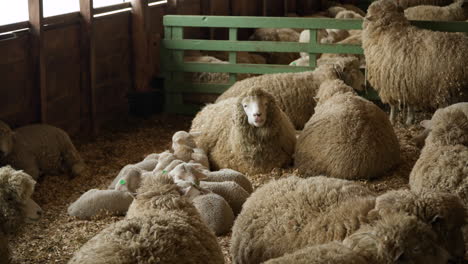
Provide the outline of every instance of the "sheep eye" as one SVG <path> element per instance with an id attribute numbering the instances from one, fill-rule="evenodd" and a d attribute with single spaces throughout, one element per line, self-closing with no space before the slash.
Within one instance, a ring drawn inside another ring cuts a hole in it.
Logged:
<path id="1" fill-rule="evenodd" d="M 244 104 L 243 107 L 246 108 L 247 106 L 247 104 Z"/>

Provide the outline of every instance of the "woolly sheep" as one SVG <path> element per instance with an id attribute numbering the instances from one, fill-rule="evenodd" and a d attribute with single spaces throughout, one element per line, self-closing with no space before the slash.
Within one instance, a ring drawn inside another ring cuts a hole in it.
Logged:
<path id="1" fill-rule="evenodd" d="M 220 170 L 207 173 L 206 178 L 203 179 L 203 181 L 210 182 L 221 182 L 230 181 L 235 182 L 238 184 L 246 191 L 250 194 L 253 192 L 253 188 L 251 182 L 241 173 L 231 169 L 222 169 Z"/>
<path id="2" fill-rule="evenodd" d="M 230 206 L 223 197 L 217 194 L 213 193 L 209 193 L 197 196 L 193 199 L 193 203 L 195 207 L 199 212 L 202 219 L 207 225 L 217 236 L 225 234 L 230 231 L 233 225 L 234 221 L 234 214 Z"/>
<path id="3" fill-rule="evenodd" d="M 306 29 L 307 30 L 302 30 L 299 36 L 299 38 L 298 42 L 301 43 L 309 43 L 310 41 L 310 30 Z M 322 43 L 322 40 L 328 37 L 328 31 L 324 29 L 318 29 L 317 32 L 317 39 L 318 43 Z M 303 57 L 309 56 L 309 53 L 305 52 L 300 52 L 300 56 Z"/>
<path id="4" fill-rule="evenodd" d="M 12 130 L 5 122 L 0 121 L 0 162 L 10 165 L 14 168 L 23 170 L 34 179 L 38 179 L 41 174 L 52 174 L 57 173 L 64 169 L 69 169 L 74 176 L 81 175 L 85 170 L 85 165 L 66 132 L 56 127 L 43 124 L 38 124 L 25 126 Z"/>
<path id="5" fill-rule="evenodd" d="M 417 216 L 419 220 L 432 225 L 434 219 L 445 219 L 434 223 L 433 229 L 437 235 L 437 241 L 455 257 L 457 252 L 453 249 L 459 249 L 460 245 L 448 247 L 452 244 L 444 244 L 446 236 L 459 233 L 465 214 L 464 208 L 455 196 L 448 194 L 433 193 L 423 196 L 415 195 L 408 191 L 385 194 L 385 201 L 398 201 L 392 203 L 376 202 L 379 198 L 361 183 L 325 177 L 302 178 L 292 177 L 270 182 L 256 190 L 247 200 L 233 227 L 231 243 L 231 251 L 233 263 L 258 263 L 293 252 L 302 248 L 334 241 L 340 241 L 352 234 L 363 225 L 374 222 L 386 214 L 399 212 L 411 214 Z M 451 238 L 452 243 L 459 240 Z"/>
<path id="6" fill-rule="evenodd" d="M 319 99 L 314 114 L 305 126 L 298 139 L 295 154 L 295 166 L 302 173 L 313 175 L 322 174 L 332 177 L 347 179 L 369 179 L 378 177 L 399 163 L 400 159 L 400 152 L 398 140 L 386 114 L 374 104 L 356 95 L 352 88 L 346 85 L 340 80 L 333 80 L 322 83 L 317 94 Z"/>
<path id="7" fill-rule="evenodd" d="M 250 36 L 249 40 L 256 41 L 276 41 L 295 42 L 299 42 L 299 33 L 292 29 L 286 28 L 259 28 Z M 297 53 L 292 52 L 284 53 L 271 52 L 269 53 L 262 53 L 261 55 L 266 58 L 266 62 L 269 64 L 288 64 L 294 60 L 298 58 Z"/>
<path id="8" fill-rule="evenodd" d="M 365 59 L 364 55 L 360 54 L 349 54 L 329 53 L 324 53 L 326 54 L 322 54 L 321 59 L 326 59 L 340 57 L 356 57 L 359 61 L 359 63 L 361 67 L 365 66 Z M 362 45 L 362 38 L 361 34 L 354 34 L 356 35 L 352 35 L 347 38 L 336 43 L 336 44 L 357 45 Z M 307 65 L 297 65 L 300 66 L 305 66 L 309 65 L 309 57 L 307 57 L 306 61 L 302 63 L 307 63 Z"/>
<path id="9" fill-rule="evenodd" d="M 133 200 L 133 198 L 129 192 L 125 191 L 109 190 L 105 190 L 91 189 L 82 195 L 74 202 L 68 207 L 68 215 L 76 217 L 79 219 L 89 219 L 100 214 L 121 215 L 125 215 L 129 207 Z"/>
<path id="10" fill-rule="evenodd" d="M 449 256 L 445 250 L 436 244 L 435 235 L 428 225 L 419 221 L 416 217 L 403 214 L 386 215 L 381 219 L 369 225 L 365 225 L 353 234 L 345 239 L 342 243 L 334 242 L 316 246 L 310 246 L 279 258 L 273 259 L 264 263 L 269 264 L 277 264 L 281 263 L 288 264 L 324 263 L 333 264 L 347 264 L 400 263 L 410 260 L 414 263 L 426 264 L 431 263 L 437 264 L 442 263 L 447 263 Z"/>
<path id="11" fill-rule="evenodd" d="M 155 176 L 147 178 L 138 191 L 136 198 L 131 205 L 125 219 L 110 225 L 86 243 L 81 249 L 76 252 L 69 264 L 84 263 L 204 263 L 224 263 L 222 252 L 215 237 L 202 220 L 196 209 L 188 199 L 183 196 L 188 191 L 175 184 L 170 176 L 163 174 L 159 174 Z"/>
<path id="12" fill-rule="evenodd" d="M 208 158 L 206 154 L 203 149 L 197 148 L 194 138 L 196 136 L 199 134 L 191 134 L 184 131 L 178 131 L 173 135 L 172 142 L 173 140 L 172 147 L 173 153 L 176 158 L 183 161 L 188 162 L 192 160 L 196 163 L 199 163 L 209 169 L 209 163 Z"/>
<path id="13" fill-rule="evenodd" d="M 452 3 L 454 1 L 452 0 L 394 0 L 396 4 L 400 7 L 405 9 L 410 7 L 423 5 L 442 6 L 448 5 Z"/>
<path id="14" fill-rule="evenodd" d="M 229 74 L 227 73 L 205 72 L 199 72 L 197 73 L 192 73 L 191 76 L 191 80 L 192 82 L 201 83 L 227 83 L 229 80 Z M 228 62 L 224 61 L 222 61 L 214 57 L 210 56 L 188 56 L 184 57 L 184 62 L 192 62 L 207 63 L 228 64 Z"/>
<path id="15" fill-rule="evenodd" d="M 336 17 L 336 16 L 340 11 L 349 10 L 354 12 L 364 17 L 366 14 L 365 12 L 358 7 L 354 5 L 350 4 L 341 4 L 336 2 L 329 2 L 329 4 L 331 3 L 332 6 L 327 9 L 327 11 L 331 17 Z"/>
<path id="16" fill-rule="evenodd" d="M 234 215 L 238 215 L 242 208 L 242 206 L 249 196 L 250 194 L 239 185 L 237 183 L 228 181 L 226 182 L 207 182 L 203 181 L 199 184 L 201 188 L 209 190 L 212 192 L 221 196 L 227 201 L 229 205 L 232 209 Z"/>
<path id="17" fill-rule="evenodd" d="M 288 117 L 278 106 L 275 99 L 270 94 L 259 88 L 253 87 L 240 97 L 232 98 L 204 107 L 195 117 L 192 122 L 191 131 L 197 131 L 202 133 L 196 139 L 197 145 L 207 152 L 211 167 L 215 170 L 223 168 L 230 168 L 243 173 L 264 173 L 269 172 L 276 167 L 284 167 L 290 164 L 296 140 L 294 127 Z"/>
<path id="18" fill-rule="evenodd" d="M 468 94 L 467 90 L 468 84 L 468 64 L 465 59 L 468 52 L 468 36 L 463 34 L 432 31 L 412 26 L 404 16 L 403 12 L 390 0 L 381 0 L 371 4 L 363 24 L 363 47 L 366 60 L 369 83 L 376 89 L 382 102 L 390 104 L 391 108 L 390 120 L 394 122 L 396 106 L 402 104 L 408 108 L 406 123 L 411 124 L 414 118 L 414 109 L 437 108 L 449 104 L 453 101 L 463 101 Z M 424 45 L 418 45 L 424 39 Z"/>
<path id="19" fill-rule="evenodd" d="M 159 158 L 159 153 L 153 153 L 148 155 L 143 159 L 146 160 L 158 160 Z"/>
<path id="20" fill-rule="evenodd" d="M 10 258 L 9 256 L 8 241 L 7 236 L 16 233 L 21 226 L 25 223 L 36 221 L 42 216 L 42 210 L 31 198 L 36 183 L 30 175 L 20 170 L 16 170 L 9 166 L 0 167 L 0 258 L 8 263 Z"/>
<path id="21" fill-rule="evenodd" d="M 313 71 L 295 73 L 288 73 L 270 74 L 251 78 L 237 82 L 217 98 L 216 102 L 220 102 L 228 98 L 239 96 L 245 91 L 247 87 L 260 87 L 273 96 L 277 101 L 279 106 L 292 121 L 296 129 L 302 129 L 314 112 L 315 103 L 314 98 L 321 83 L 327 80 L 342 79 L 356 90 L 362 90 L 365 79 L 363 74 L 359 69 L 359 62 L 354 58 L 335 58 L 327 60 L 319 59 L 317 62 L 319 66 Z"/>
<path id="22" fill-rule="evenodd" d="M 464 0 L 456 0 L 451 4 L 443 7 L 427 5 L 415 6 L 404 10 L 404 14 L 407 19 L 412 20 L 421 20 L 444 21 L 462 21 L 466 20 L 464 10 L 462 7 Z"/>

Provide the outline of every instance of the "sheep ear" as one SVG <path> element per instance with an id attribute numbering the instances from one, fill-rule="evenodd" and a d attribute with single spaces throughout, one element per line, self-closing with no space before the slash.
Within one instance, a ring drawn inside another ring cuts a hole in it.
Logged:
<path id="1" fill-rule="evenodd" d="M 192 168 L 192 171 L 193 175 L 198 179 L 196 180 L 201 180 L 207 178 L 207 175 L 199 170 L 195 168 Z"/>
<path id="2" fill-rule="evenodd" d="M 200 131 L 193 131 L 188 133 L 193 137 L 197 137 L 201 135 L 203 133 Z"/>
<path id="3" fill-rule="evenodd" d="M 369 15 L 365 17 L 365 20 L 371 21 L 375 21 L 375 17 L 373 16 L 372 16 Z"/>
<path id="4" fill-rule="evenodd" d="M 420 122 L 420 125 L 425 128 L 427 129 L 431 129 L 432 125 L 431 120 L 424 120 Z"/>
<path id="5" fill-rule="evenodd" d="M 198 189 L 193 186 L 189 186 L 187 187 L 181 188 L 182 195 L 186 197 L 187 199 L 192 200 L 196 197 L 200 195 L 201 193 Z"/>
<path id="6" fill-rule="evenodd" d="M 431 221 L 430 223 L 433 225 L 439 223 L 443 221 L 444 219 L 443 217 L 439 215 L 435 215 Z"/>
<path id="7" fill-rule="evenodd" d="M 404 258 L 404 253 L 406 253 L 402 250 L 400 249 L 399 248 L 397 252 L 395 252 L 394 262 L 396 263 L 403 258 Z"/>

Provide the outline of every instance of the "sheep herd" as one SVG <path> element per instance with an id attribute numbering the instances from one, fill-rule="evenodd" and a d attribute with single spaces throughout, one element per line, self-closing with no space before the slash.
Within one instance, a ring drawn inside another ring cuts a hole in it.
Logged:
<path id="1" fill-rule="evenodd" d="M 319 15 L 363 20 L 363 30 L 322 30 L 317 39 L 323 43 L 349 43 L 362 44 L 365 56 L 321 54 L 316 70 L 300 73 L 285 73 L 256 76 L 244 76 L 193 118 L 190 131 L 180 131 L 173 134 L 170 150 L 148 155 L 141 161 L 124 166 L 105 190 L 91 189 L 69 205 L 67 213 L 77 219 L 91 220 L 101 214 L 126 216 L 97 234 L 76 251 L 69 263 L 224 263 L 224 258 L 216 237 L 232 231 L 230 252 L 233 263 L 356 263 L 360 264 L 393 263 L 437 264 L 442 263 L 465 263 L 468 226 L 466 222 L 468 201 L 468 93 L 468 36 L 461 33 L 446 33 L 420 29 L 409 24 L 408 19 L 465 20 L 461 0 L 417 0 L 379 0 L 370 5 L 367 14 L 352 6 L 334 6 Z M 31 198 L 36 180 L 41 175 L 67 171 L 78 178 L 89 171 L 67 134 L 60 129 L 46 125 L 31 125 L 13 130 L 5 123 L 0 122 L 0 234 L 0 263 L 9 263 L 11 258 L 8 240 L 25 222 L 38 220 L 43 212 Z M 407 109 L 406 124 L 414 123 L 414 110 L 436 110 L 431 119 L 420 123 L 425 129 L 415 140 L 424 146 L 409 176 L 408 188 L 377 194 L 360 181 L 376 179 L 396 168 L 401 162 L 399 142 L 392 125 L 400 105 Z M 255 31 L 250 40 L 309 42 L 309 32 L 290 29 L 264 29 Z M 242 54 L 238 60 L 299 65 L 308 64 L 308 54 Z M 378 92 L 383 102 L 391 106 L 390 116 L 374 104 L 358 96 L 356 91 L 362 91 L 366 80 L 360 69 L 364 62 L 368 71 L 367 80 Z M 274 168 L 296 168 L 287 178 L 273 180 L 254 190 L 249 176 L 270 173 Z M 230 77 L 223 73 L 204 73 L 192 76 L 192 81 L 225 82 Z M 223 63 L 219 58 L 192 53 L 184 60 Z M 221 57 L 227 54 L 212 53 Z"/>

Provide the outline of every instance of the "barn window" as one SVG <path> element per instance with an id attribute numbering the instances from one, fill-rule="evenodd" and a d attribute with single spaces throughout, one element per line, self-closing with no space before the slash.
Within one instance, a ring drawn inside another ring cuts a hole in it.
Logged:
<path id="1" fill-rule="evenodd" d="M 1 8 L 0 9 L 0 25 L 12 24 L 15 23 L 19 22 L 28 21 L 29 19 L 28 8 L 28 0 L 15 0 L 13 1 L 9 1 L 8 5 Z"/>
<path id="2" fill-rule="evenodd" d="M 43 12 L 44 17 L 54 16 L 57 15 L 75 12 L 79 11 L 79 1 L 75 0 L 43 0 Z"/>

